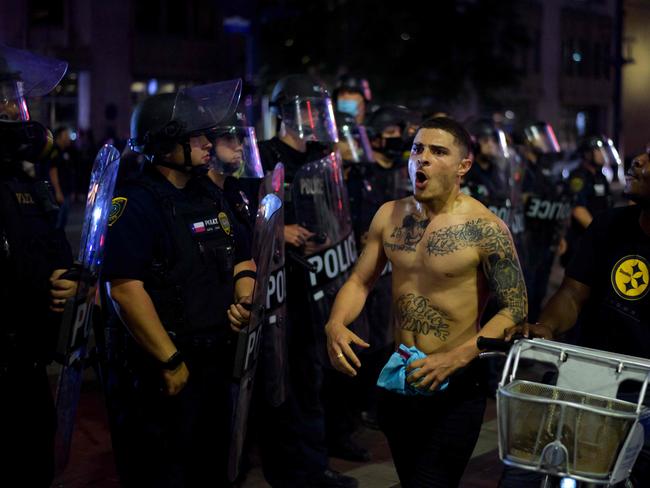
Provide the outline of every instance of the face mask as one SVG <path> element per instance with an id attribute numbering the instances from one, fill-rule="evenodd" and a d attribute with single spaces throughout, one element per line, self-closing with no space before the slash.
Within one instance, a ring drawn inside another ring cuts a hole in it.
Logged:
<path id="1" fill-rule="evenodd" d="M 356 100 L 340 99 L 337 102 L 337 111 L 351 115 L 355 117 L 358 115 L 359 109 L 358 103 Z"/>
<path id="2" fill-rule="evenodd" d="M 403 151 L 404 143 L 403 139 L 400 137 L 388 137 L 384 139 L 384 151 L 387 153 L 392 153 L 399 154 Z"/>

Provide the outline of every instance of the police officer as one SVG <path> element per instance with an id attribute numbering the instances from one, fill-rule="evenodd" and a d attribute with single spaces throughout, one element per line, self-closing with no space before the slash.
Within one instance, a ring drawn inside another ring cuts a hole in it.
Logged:
<path id="1" fill-rule="evenodd" d="M 612 201 L 609 183 L 603 172 L 603 168 L 610 165 L 611 143 L 605 136 L 593 136 L 582 140 L 577 150 L 580 161 L 579 166 L 569 174 L 569 190 L 574 199 L 570 225 L 567 235 L 567 251 L 562 257 L 562 264 L 566 266 L 570 261 L 575 251 L 577 244 L 596 214 L 603 212 L 612 206 Z"/>
<path id="2" fill-rule="evenodd" d="M 368 117 L 367 125 L 370 139 L 375 155 L 376 162 L 383 168 L 391 168 L 401 163 L 403 159 L 407 130 L 410 125 L 409 121 L 412 117 L 407 108 L 399 105 L 384 105 L 372 112 Z M 410 145 L 407 150 L 410 152 Z"/>
<path id="3" fill-rule="evenodd" d="M 526 228 L 524 240 L 527 252 L 523 255 L 522 268 L 527 286 L 529 305 L 529 320 L 533 323 L 537 320 L 547 288 L 551 269 L 567 224 L 571 211 L 571 200 L 562 181 L 552 173 L 553 165 L 560 155 L 561 150 L 551 125 L 543 122 L 539 122 L 525 127 L 523 131 L 524 138 L 521 153 L 526 162 L 522 186 Z"/>
<path id="4" fill-rule="evenodd" d="M 323 374 L 312 329 L 302 276 L 303 271 L 295 259 L 299 251 L 315 234 L 296 223 L 293 205 L 285 198 L 285 240 L 289 259 L 287 263 L 287 310 L 289 317 L 289 350 L 290 390 L 284 403 L 276 408 L 267 408 L 260 441 L 264 471 L 267 480 L 273 487 L 357 487 L 357 480 L 329 469 L 325 435 L 324 414 L 320 396 Z M 261 142 L 259 147 L 263 168 L 269 172 L 279 161 L 285 165 L 285 181 L 291 184 L 298 169 L 306 163 L 320 159 L 328 152 L 325 144 L 337 141 L 337 133 L 330 99 L 326 89 L 317 81 L 307 75 L 291 75 L 279 80 L 272 91 L 271 102 L 278 125 L 278 135 L 270 140 Z"/>
<path id="5" fill-rule="evenodd" d="M 26 97 L 46 94 L 57 85 L 67 69 L 67 63 L 0 45 L 0 277 L 0 306 L 3 312 L 0 328 L 0 389 L 2 396 L 0 411 L 0 436 L 7 447 L 0 463 L 2 485 L 10 486 L 50 487 L 54 473 L 54 439 L 56 423 L 55 411 L 45 366 L 51 361 L 65 300 L 75 295 L 75 283 L 59 278 L 72 263 L 71 250 L 63 232 L 55 228 L 58 208 L 47 182 L 34 180 L 23 169 L 26 162 L 37 163 L 51 144 L 51 135 L 40 123 L 30 120 Z"/>
<path id="6" fill-rule="evenodd" d="M 113 348 L 109 362 L 108 402 L 114 452 L 121 481 L 125 486 L 158 487 L 227 486 L 226 467 L 229 439 L 229 391 L 232 368 L 232 331 L 245 326 L 249 316 L 244 303 L 250 299 L 254 282 L 250 273 L 254 268 L 245 229 L 222 200 L 210 198 L 199 204 L 187 185 L 191 177 L 207 172 L 213 144 L 207 136 L 227 115 L 240 90 L 240 80 L 183 89 L 179 93 L 151 96 L 135 108 L 131 121 L 131 148 L 147 158 L 142 174 L 121 184 L 113 201 L 103 274 L 111 307 L 109 327 Z"/>
<path id="7" fill-rule="evenodd" d="M 338 112 L 346 113 L 352 116 L 358 124 L 364 124 L 372 96 L 368 80 L 364 78 L 348 74 L 339 77 L 336 88 L 333 93 L 333 98 Z"/>

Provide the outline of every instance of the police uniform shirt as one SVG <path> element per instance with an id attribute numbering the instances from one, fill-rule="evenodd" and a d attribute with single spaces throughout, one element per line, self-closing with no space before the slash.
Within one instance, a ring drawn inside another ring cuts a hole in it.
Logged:
<path id="1" fill-rule="evenodd" d="M 563 185 L 554 178 L 549 171 L 536 164 L 529 164 L 526 169 L 522 185 L 522 192 L 527 195 L 524 213 L 526 221 L 526 231 L 530 238 L 528 245 L 546 249 L 556 246 L 561 236 L 563 226 L 571 214 L 571 205 L 570 200 L 563 190 Z"/>
<path id="2" fill-rule="evenodd" d="M 610 207 L 610 193 L 608 181 L 601 171 L 597 169 L 594 174 L 582 165 L 571 172 L 569 179 L 569 189 L 574 199 L 574 205 L 586 207 L 593 216 L 604 211 Z"/>
<path id="3" fill-rule="evenodd" d="M 102 270 L 103 280 L 120 279 L 131 279 L 146 281 L 150 276 L 152 262 L 155 255 L 171 256 L 173 252 L 173 245 L 160 203 L 151 191 L 140 185 L 127 183 L 116 192 L 112 207 L 105 253 L 105 260 Z M 251 259 L 249 242 L 236 219 L 229 219 L 235 241 L 235 264 Z M 150 177 L 165 185 L 175 198 L 186 201 L 188 197 L 185 191 L 174 187 L 157 170 L 145 170 Z M 197 232 L 202 229 L 197 227 Z"/>
<path id="4" fill-rule="evenodd" d="M 650 358 L 650 237 L 640 228 L 639 219 L 641 210 L 638 205 L 610 210 L 595 218 L 583 237 L 579 247 L 567 270 L 567 276 L 591 287 L 590 298 L 583 308 L 579 321 L 581 345 L 636 356 Z"/>
<path id="5" fill-rule="evenodd" d="M 31 178 L 19 168 L 20 162 L 14 164 L 5 162 L 0 171 L 0 266 L 4 283 L 0 288 L 0 302 L 5 313 L 2 329 L 18 326 L 18 341 L 38 357 L 49 355 L 61 316 L 49 310 L 50 294 L 49 276 L 56 269 L 69 269 L 72 264 L 72 252 L 63 230 L 54 228 L 57 209 L 47 183 Z"/>

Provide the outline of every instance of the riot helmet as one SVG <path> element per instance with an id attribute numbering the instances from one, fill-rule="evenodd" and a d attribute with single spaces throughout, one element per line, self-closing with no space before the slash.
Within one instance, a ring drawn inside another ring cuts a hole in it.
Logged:
<path id="1" fill-rule="evenodd" d="M 359 124 L 365 120 L 366 108 L 372 97 L 368 80 L 364 78 L 347 74 L 339 77 L 336 88 L 333 93 L 333 97 L 336 103 L 336 110 L 345 113 L 352 115 Z"/>
<path id="2" fill-rule="evenodd" d="M 61 81 L 67 69 L 67 63 L 56 59 L 37 55 L 30 52 L 0 44 L 0 160 L 27 160 L 35 162 L 50 151 L 52 143 L 52 136 L 49 130 L 39 123 L 31 120 L 26 99 L 33 96 L 41 96 L 47 94 Z"/>
<path id="3" fill-rule="evenodd" d="M 613 181 L 615 174 L 622 182 L 624 179 L 624 170 L 623 163 L 618 152 L 611 139 L 604 135 L 598 135 L 585 138 L 579 143 L 577 151 L 582 161 L 596 167 L 600 167 L 603 174 L 605 175 L 609 182 Z"/>
<path id="4" fill-rule="evenodd" d="M 188 88 L 183 88 L 176 93 L 155 95 L 146 99 L 135 108 L 131 118 L 131 137 L 128 144 L 134 152 L 143 154 L 153 163 L 179 171 L 190 172 L 193 167 L 191 156 L 190 138 L 205 136 L 209 139 L 222 121 L 231 115 L 235 109 L 241 92 L 241 79 L 236 79 Z M 173 151 L 179 144 L 183 150 L 184 165 L 180 166 L 165 160 L 165 156 Z"/>
<path id="5" fill-rule="evenodd" d="M 212 157 L 210 163 L 211 168 L 218 173 L 227 176 L 233 176 L 237 178 L 260 178 L 264 176 L 258 149 L 255 128 L 247 125 L 245 118 L 242 113 L 238 112 L 213 129 L 209 137 L 212 143 Z"/>
<path id="6" fill-rule="evenodd" d="M 349 114 L 336 111 L 335 114 L 336 124 L 338 129 L 339 141 L 336 146 L 339 151 L 344 162 L 351 163 L 370 162 L 374 161 L 373 155 L 366 129 L 363 125 L 357 124 L 355 117 Z"/>
<path id="7" fill-rule="evenodd" d="M 504 131 L 498 127 L 489 119 L 481 118 L 469 121 L 465 124 L 472 137 L 472 152 L 476 161 L 480 163 L 496 163 L 510 156 L 510 150 L 507 137 Z"/>
<path id="8" fill-rule="evenodd" d="M 273 90 L 270 101 L 271 106 L 278 117 L 287 129 L 295 133 L 298 138 L 307 141 L 317 141 L 323 143 L 338 143 L 338 138 L 332 103 L 328 92 L 325 87 L 309 75 L 289 75 L 277 82 Z"/>
<path id="9" fill-rule="evenodd" d="M 561 152 L 561 148 L 552 126 L 550 124 L 543 122 L 537 122 L 526 126 L 523 131 L 525 140 L 525 142 L 539 154 L 557 154 Z"/>

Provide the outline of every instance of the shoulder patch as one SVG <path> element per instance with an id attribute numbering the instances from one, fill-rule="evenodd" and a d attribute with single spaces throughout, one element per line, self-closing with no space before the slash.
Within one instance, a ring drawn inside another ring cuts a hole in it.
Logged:
<path id="1" fill-rule="evenodd" d="M 611 277 L 612 286 L 618 295 L 622 298 L 628 300 L 638 300 L 644 297 L 648 292 L 650 280 L 650 275 L 648 263 L 644 257 L 637 255 L 630 255 L 624 257 L 617 262 L 612 270 Z"/>
<path id="2" fill-rule="evenodd" d="M 230 222 L 226 213 L 224 212 L 219 212 L 218 217 L 219 222 L 222 228 L 227 235 L 231 235 L 231 227 Z"/>
<path id="3" fill-rule="evenodd" d="M 578 193 L 583 189 L 584 185 L 584 181 L 582 178 L 578 177 L 572 177 L 570 181 L 570 190 L 574 193 Z"/>
<path id="4" fill-rule="evenodd" d="M 112 199 L 111 210 L 110 209 L 109 220 L 108 225 L 111 226 L 120 218 L 124 211 L 127 203 L 128 199 L 124 197 L 117 197 Z"/>

